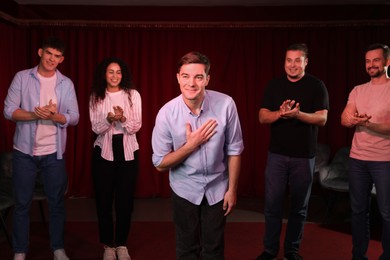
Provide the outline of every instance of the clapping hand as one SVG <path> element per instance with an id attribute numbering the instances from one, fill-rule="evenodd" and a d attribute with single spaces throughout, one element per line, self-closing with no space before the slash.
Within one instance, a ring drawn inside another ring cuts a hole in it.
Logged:
<path id="1" fill-rule="evenodd" d="M 126 119 L 123 115 L 124 111 L 120 106 L 113 106 L 113 108 L 114 112 L 109 112 L 107 116 L 107 119 L 109 123 L 113 123 L 114 122 L 119 121 L 123 123 Z"/>
<path id="2" fill-rule="evenodd" d="M 294 100 L 288 100 L 285 100 L 280 107 L 279 112 L 280 112 L 280 116 L 285 119 L 292 118 L 297 118 L 298 115 L 300 111 L 300 104 Z"/>
<path id="3" fill-rule="evenodd" d="M 41 107 L 35 107 L 34 111 L 36 115 L 38 118 L 48 120 L 52 119 L 51 116 L 57 113 L 57 108 L 56 104 L 52 102 L 52 99 L 50 99 L 49 104 L 45 106 Z"/>

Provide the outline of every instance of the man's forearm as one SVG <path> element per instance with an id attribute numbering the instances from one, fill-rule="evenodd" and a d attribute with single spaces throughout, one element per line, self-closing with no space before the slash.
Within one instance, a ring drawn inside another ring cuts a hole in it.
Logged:
<path id="1" fill-rule="evenodd" d="M 173 151 L 167 154 L 156 168 L 157 170 L 161 171 L 165 171 L 179 164 L 185 160 L 188 156 L 190 156 L 193 151 L 186 143 L 182 147 L 175 151 Z"/>
<path id="2" fill-rule="evenodd" d="M 39 117 L 33 112 L 27 111 L 22 109 L 18 109 L 14 111 L 12 115 L 12 120 L 15 121 L 30 121 L 39 119 Z"/>
<path id="3" fill-rule="evenodd" d="M 241 157 L 240 155 L 236 155 L 234 156 L 229 156 L 228 161 L 229 182 L 229 188 L 228 186 L 229 191 L 235 192 L 236 194 L 238 187 L 238 182 L 240 173 L 241 163 Z"/>

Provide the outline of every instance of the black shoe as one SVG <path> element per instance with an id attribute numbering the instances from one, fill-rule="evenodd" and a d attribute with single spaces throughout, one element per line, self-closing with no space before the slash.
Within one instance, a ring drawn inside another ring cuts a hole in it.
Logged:
<path id="1" fill-rule="evenodd" d="M 276 260 L 276 256 L 273 255 L 265 251 L 263 252 L 262 253 L 262 254 L 257 257 L 256 260 Z"/>
<path id="2" fill-rule="evenodd" d="M 284 260 L 303 260 L 303 257 L 298 254 L 299 253 L 292 252 L 290 253 L 289 253 L 284 256 Z"/>

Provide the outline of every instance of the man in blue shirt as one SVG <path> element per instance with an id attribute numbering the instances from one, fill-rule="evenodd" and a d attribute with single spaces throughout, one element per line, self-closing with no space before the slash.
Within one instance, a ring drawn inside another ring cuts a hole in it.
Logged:
<path id="1" fill-rule="evenodd" d="M 29 239 L 29 213 L 37 174 L 40 170 L 49 207 L 50 221 L 50 238 L 55 260 L 68 260 L 64 248 L 64 231 L 65 217 L 64 196 L 67 185 L 67 177 L 65 163 L 63 156 L 66 144 L 66 130 L 68 125 L 77 125 L 79 118 L 78 105 L 73 83 L 70 79 L 60 73 L 56 68 L 64 59 L 65 44 L 57 38 L 49 37 L 42 44 L 38 51 L 40 62 L 36 67 L 18 72 L 12 82 L 5 100 L 4 113 L 5 118 L 16 122 L 16 129 L 13 141 L 13 186 L 15 197 L 15 204 L 13 220 L 13 238 L 14 260 L 24 260 L 28 251 Z"/>
<path id="2" fill-rule="evenodd" d="M 152 137 L 153 155 L 153 163 L 159 171 L 170 170 L 170 185 L 172 189 L 173 215 L 176 232 L 176 249 L 177 259 L 224 259 L 224 229 L 226 217 L 235 206 L 237 198 L 237 189 L 243 146 L 241 128 L 236 107 L 232 98 L 224 94 L 206 89 L 210 79 L 209 71 L 210 67 L 209 59 L 203 54 L 196 52 L 190 52 L 182 57 L 178 65 L 177 79 L 180 86 L 181 94 L 163 106 L 157 115 Z"/>

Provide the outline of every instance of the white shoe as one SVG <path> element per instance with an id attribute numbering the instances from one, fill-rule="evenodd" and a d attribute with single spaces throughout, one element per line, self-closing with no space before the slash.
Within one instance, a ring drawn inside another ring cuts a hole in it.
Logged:
<path id="1" fill-rule="evenodd" d="M 68 256 L 66 254 L 64 249 L 58 249 L 56 250 L 55 250 L 53 254 L 54 254 L 54 260 L 70 260 Z"/>
<path id="2" fill-rule="evenodd" d="M 104 246 L 104 251 L 103 260 L 114 260 L 118 259 L 116 257 L 116 250 L 115 248 L 107 247 L 109 246 Z"/>
<path id="3" fill-rule="evenodd" d="M 14 258 L 12 259 L 17 260 L 25 260 L 26 258 L 26 254 L 24 253 L 15 253 L 14 256 Z"/>
<path id="4" fill-rule="evenodd" d="M 120 246 L 116 248 L 117 256 L 118 256 L 118 260 L 131 260 L 131 257 L 129 255 L 128 250 L 126 246 Z"/>

